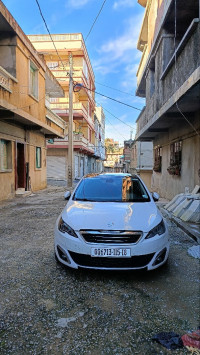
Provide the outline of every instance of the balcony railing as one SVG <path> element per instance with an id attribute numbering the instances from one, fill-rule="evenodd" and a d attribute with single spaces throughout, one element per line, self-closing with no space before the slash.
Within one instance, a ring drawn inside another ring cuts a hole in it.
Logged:
<path id="1" fill-rule="evenodd" d="M 4 88 L 7 91 L 11 93 L 12 93 L 12 81 L 18 82 L 17 81 L 17 79 L 16 79 L 3 68 L 0 65 L 0 87 Z"/>
<path id="2" fill-rule="evenodd" d="M 65 121 L 56 114 L 53 112 L 46 106 L 46 116 L 47 118 L 58 126 L 62 128 L 63 129 L 65 129 L 66 125 Z"/>
<path id="3" fill-rule="evenodd" d="M 78 146 L 78 148 L 81 149 L 88 151 L 93 154 L 95 149 L 94 144 L 90 143 L 86 137 L 84 137 L 82 133 L 74 133 L 73 136 L 73 145 L 75 150 Z M 56 139 L 55 138 L 53 146 L 52 144 L 51 147 L 57 147 L 62 146 L 63 148 L 63 144 L 67 149 L 68 145 L 68 135 L 63 139 Z"/>
<path id="4" fill-rule="evenodd" d="M 83 116 L 88 123 L 89 123 L 92 128 L 94 128 L 94 123 L 92 119 L 89 115 L 86 107 L 80 102 L 78 103 L 73 103 L 73 111 L 74 117 L 77 116 Z M 50 106 L 51 110 L 55 110 L 57 114 L 66 113 L 68 114 L 69 112 L 69 100 L 65 98 L 61 99 L 60 97 L 59 102 L 53 103 L 50 102 Z"/>
<path id="5" fill-rule="evenodd" d="M 145 68 L 147 63 L 147 59 L 149 54 L 149 52 L 147 44 L 145 44 L 144 48 L 140 62 L 138 70 L 136 76 L 137 74 L 137 85 L 138 87 L 142 78 L 143 72 Z"/>
<path id="6" fill-rule="evenodd" d="M 79 34 L 55 34 L 51 35 L 51 37 L 48 35 L 31 35 L 30 38 L 32 42 L 38 42 L 43 41 L 41 42 L 47 41 L 52 42 L 52 38 L 54 42 L 55 41 L 67 41 L 78 40 L 82 40 L 82 35 L 78 33 Z"/>

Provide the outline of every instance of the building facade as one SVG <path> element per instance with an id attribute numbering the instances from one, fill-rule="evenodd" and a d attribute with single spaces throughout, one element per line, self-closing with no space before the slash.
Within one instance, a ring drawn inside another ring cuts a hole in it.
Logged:
<path id="1" fill-rule="evenodd" d="M 137 95 L 146 98 L 146 106 L 141 113 L 137 121 L 137 132 L 136 137 L 138 141 L 153 141 L 154 157 L 152 183 L 152 189 L 164 197 L 169 199 L 186 190 L 192 191 L 195 185 L 199 185 L 200 172 L 200 48 L 199 0 L 189 0 L 183 4 L 182 0 L 137 0 L 145 9 L 144 17 L 138 43 L 138 49 L 142 51 L 142 56 L 137 75 Z"/>
<path id="2" fill-rule="evenodd" d="M 0 0 L 0 201 L 12 197 L 16 194 L 31 190 L 35 191 L 46 187 L 46 138 L 64 137 L 65 133 L 65 122 L 48 108 L 45 103 L 45 96 L 54 97 L 65 96 L 61 87 L 47 67 L 44 61 L 36 51 L 27 37 L 2 2 Z"/>
<path id="3" fill-rule="evenodd" d="M 94 117 L 95 135 L 95 157 L 97 158 L 96 161 L 96 172 L 100 173 L 101 172 L 104 170 L 104 166 L 103 163 L 105 160 L 105 117 L 104 112 L 102 107 L 97 107 L 96 105 Z"/>
<path id="4" fill-rule="evenodd" d="M 124 172 L 124 164 L 123 147 L 120 147 L 118 142 L 111 138 L 106 138 L 105 141 L 105 145 L 106 159 L 104 162 L 104 171 L 107 172 Z"/>
<path id="5" fill-rule="evenodd" d="M 49 107 L 58 115 L 65 120 L 68 127 L 69 113 L 69 56 L 72 55 L 73 77 L 74 88 L 73 95 L 73 122 L 74 172 L 75 178 L 80 178 L 87 173 L 94 172 L 96 168 L 96 159 L 99 159 L 95 154 L 95 129 L 94 124 L 95 96 L 94 92 L 95 88 L 95 80 L 93 71 L 84 41 L 82 34 L 61 34 L 51 35 L 57 50 L 57 52 L 49 35 L 31 35 L 29 38 L 37 50 L 43 55 L 47 65 L 59 82 L 65 93 L 65 98 L 53 98 L 49 100 Z M 47 171 L 48 177 L 66 179 L 67 175 L 68 135 L 67 133 L 63 140 L 57 139 L 47 145 Z"/>
<path id="6" fill-rule="evenodd" d="M 130 167 L 130 171 L 133 175 L 135 173 L 139 175 L 141 175 L 140 176 L 150 191 L 151 189 L 152 182 L 153 164 L 153 144 L 152 142 L 148 142 L 138 141 L 134 140 L 131 146 L 131 154 Z"/>

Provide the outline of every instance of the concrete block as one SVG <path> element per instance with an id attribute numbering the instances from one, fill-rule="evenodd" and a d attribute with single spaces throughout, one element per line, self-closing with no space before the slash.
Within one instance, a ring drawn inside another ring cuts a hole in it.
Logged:
<path id="1" fill-rule="evenodd" d="M 177 217 L 180 217 L 184 213 L 186 209 L 188 209 L 191 204 L 192 204 L 192 200 L 188 200 L 186 196 L 185 199 L 173 210 L 173 214 Z"/>
<path id="2" fill-rule="evenodd" d="M 200 223 L 200 200 L 194 200 L 187 209 L 180 217 L 183 221 L 193 222 L 198 223 Z"/>
<path id="3" fill-rule="evenodd" d="M 186 199 L 186 196 L 184 195 L 180 195 L 182 196 L 178 196 L 178 197 L 175 201 L 171 206 L 167 208 L 168 211 L 173 212 L 178 205 Z"/>
<path id="4" fill-rule="evenodd" d="M 169 207 L 174 204 L 176 200 L 177 200 L 179 196 L 183 196 L 184 194 L 183 193 L 178 195 L 177 195 L 169 202 L 163 207 L 168 210 Z"/>

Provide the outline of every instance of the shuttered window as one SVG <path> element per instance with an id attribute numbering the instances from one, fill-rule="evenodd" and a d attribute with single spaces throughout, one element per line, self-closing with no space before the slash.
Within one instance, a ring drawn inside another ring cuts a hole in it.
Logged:
<path id="1" fill-rule="evenodd" d="M 11 141 L 6 140 L 2 139 L 0 139 L 0 171 L 4 172 L 5 171 L 12 169 L 12 150 Z"/>
<path id="2" fill-rule="evenodd" d="M 36 167 L 37 169 L 41 168 L 41 147 L 36 147 Z"/>
<path id="3" fill-rule="evenodd" d="M 30 74 L 29 89 L 29 93 L 34 97 L 37 99 L 38 99 L 38 69 L 34 63 L 30 61 Z"/>

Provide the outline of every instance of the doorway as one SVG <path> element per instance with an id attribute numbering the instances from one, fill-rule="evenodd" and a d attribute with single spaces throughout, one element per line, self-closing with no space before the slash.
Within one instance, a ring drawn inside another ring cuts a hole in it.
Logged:
<path id="1" fill-rule="evenodd" d="M 26 176 L 25 157 L 25 145 L 22 143 L 18 143 L 17 141 L 16 146 L 16 167 L 15 174 L 16 186 L 16 190 L 19 188 L 25 188 L 26 186 Z"/>

